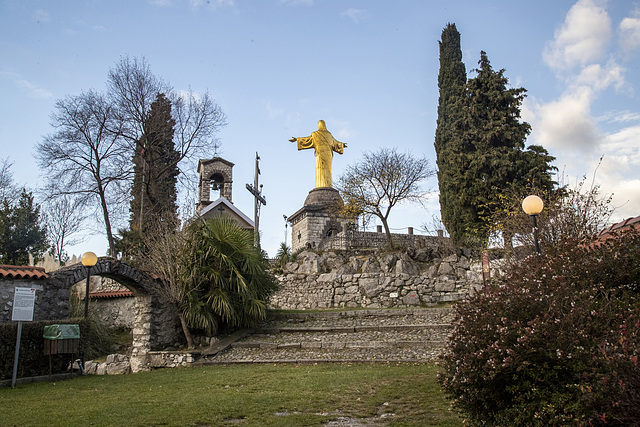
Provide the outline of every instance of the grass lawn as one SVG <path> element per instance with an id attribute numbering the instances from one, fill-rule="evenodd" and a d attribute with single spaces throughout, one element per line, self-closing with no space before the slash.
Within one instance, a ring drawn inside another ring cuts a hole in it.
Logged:
<path id="1" fill-rule="evenodd" d="M 411 426 L 462 426 L 462 419 L 450 411 L 436 380 L 437 366 L 425 364 L 410 365 L 336 364 L 313 365 L 222 365 L 192 368 L 166 369 L 132 375 L 75 377 L 71 380 L 54 383 L 33 383 L 0 390 L 0 426 L 208 426 L 231 425 L 256 426 L 320 426 L 330 421 L 346 417 L 378 423 L 368 425 Z"/>

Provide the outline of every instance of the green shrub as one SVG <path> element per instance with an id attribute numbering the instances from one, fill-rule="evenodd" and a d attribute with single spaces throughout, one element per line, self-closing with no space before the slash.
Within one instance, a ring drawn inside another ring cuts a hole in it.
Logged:
<path id="1" fill-rule="evenodd" d="M 53 324 L 79 324 L 81 337 L 79 345 L 80 352 L 86 349 L 88 342 L 84 337 L 89 336 L 86 322 L 82 319 L 70 319 L 66 320 L 29 322 L 23 322 L 17 375 L 19 378 L 44 375 L 49 375 L 49 356 L 44 355 L 44 343 L 43 332 L 45 326 Z M 0 324 L 0 379 L 12 379 L 17 331 L 17 322 Z M 71 358 L 70 354 L 51 355 L 52 373 L 57 373 L 66 371 Z M 79 353 L 75 357 L 79 357 Z"/>
<path id="2" fill-rule="evenodd" d="M 87 321 L 81 317 L 62 320 L 30 322 L 23 321 L 17 378 L 45 375 L 49 375 L 49 356 L 44 354 L 44 343 L 43 332 L 45 326 L 53 324 L 78 324 L 80 328 L 79 352 L 72 357 L 77 359 L 84 353 L 86 361 L 113 353 L 114 346 L 119 344 L 130 345 L 130 335 L 128 329 L 119 328 L 113 329 L 91 319 Z M 17 329 L 17 322 L 0 324 L 0 380 L 12 379 Z M 58 373 L 67 371 L 72 354 L 57 354 L 51 356 L 51 373 Z"/>
<path id="3" fill-rule="evenodd" d="M 616 425 L 637 425 L 640 421 L 640 368 L 637 363 L 640 350 L 640 299 L 638 293 L 640 278 L 640 235 L 636 232 L 629 232 L 621 237 L 596 245 L 587 246 L 568 241 L 559 244 L 554 251 L 543 256 L 532 256 L 512 267 L 504 276 L 481 290 L 464 303 L 456 305 L 455 329 L 444 359 L 444 371 L 440 378 L 441 384 L 456 408 L 464 413 L 472 424 L 505 425 L 594 425 L 608 423 Z"/>

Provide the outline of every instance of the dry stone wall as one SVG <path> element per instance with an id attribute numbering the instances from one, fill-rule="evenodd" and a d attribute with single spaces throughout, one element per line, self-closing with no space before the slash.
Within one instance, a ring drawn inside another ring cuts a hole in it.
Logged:
<path id="1" fill-rule="evenodd" d="M 27 279 L 5 279 L 0 281 L 0 323 L 11 321 L 13 306 L 13 300 L 16 287 L 31 288 L 36 288 L 36 292 L 33 321 L 67 319 L 69 311 L 69 289 L 57 283 L 51 283 L 47 280 Z"/>
<path id="2" fill-rule="evenodd" d="M 411 307 L 432 305 L 443 302 L 455 301 L 465 298 L 482 284 L 481 265 L 467 254 L 457 253 L 442 255 L 432 248 L 421 248 L 398 253 L 365 252 L 351 253 L 329 251 L 322 253 L 306 251 L 297 256 L 297 261 L 286 264 L 278 278 L 281 288 L 270 298 L 270 307 L 289 310 L 363 307 L 371 308 Z"/>

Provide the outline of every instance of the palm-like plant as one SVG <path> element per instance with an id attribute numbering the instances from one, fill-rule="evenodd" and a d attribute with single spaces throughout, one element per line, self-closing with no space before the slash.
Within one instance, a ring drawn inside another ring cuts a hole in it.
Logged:
<path id="1" fill-rule="evenodd" d="M 291 261 L 292 259 L 292 254 L 291 249 L 287 244 L 283 242 L 280 246 L 276 254 L 276 261 L 278 266 L 283 267 L 286 263 Z"/>
<path id="2" fill-rule="evenodd" d="M 176 307 L 188 347 L 193 347 L 192 329 L 203 330 L 213 336 L 222 324 L 234 327 L 252 326 L 266 315 L 266 300 L 276 288 L 276 280 L 267 272 L 269 265 L 266 254 L 253 246 L 253 234 L 249 231 L 240 229 L 233 220 L 224 217 L 206 221 L 196 221 L 181 231 L 167 230 L 160 226 L 146 237 L 149 250 L 144 259 L 144 265 L 163 279 L 157 283 L 156 291 Z"/>
<path id="3" fill-rule="evenodd" d="M 266 301 L 271 293 L 276 289 L 276 281 L 268 272 L 269 264 L 265 253 L 253 246 L 253 234 L 249 231 L 239 228 L 231 218 L 220 217 L 211 220 L 196 222 L 188 229 L 189 241 L 187 251 L 188 277 L 185 281 L 193 291 L 193 298 L 197 298 L 198 304 L 185 304 L 182 308 L 190 327 L 204 329 L 211 333 L 216 333 L 221 323 L 234 327 L 242 327 L 253 326 L 266 315 Z"/>

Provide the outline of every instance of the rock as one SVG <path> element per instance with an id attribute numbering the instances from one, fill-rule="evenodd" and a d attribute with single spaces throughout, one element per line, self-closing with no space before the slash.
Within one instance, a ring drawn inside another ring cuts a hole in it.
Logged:
<path id="1" fill-rule="evenodd" d="M 420 299 L 417 292 L 413 291 L 411 291 L 401 299 L 405 305 L 413 306 L 420 305 Z"/>
<path id="2" fill-rule="evenodd" d="M 453 273 L 454 271 L 450 263 L 445 261 L 443 261 L 438 268 L 438 270 L 437 274 L 440 275 L 447 275 Z"/>
<path id="3" fill-rule="evenodd" d="M 379 273 L 381 270 L 379 265 L 377 261 L 372 257 L 368 257 L 364 262 L 362 266 L 362 272 L 365 273 Z"/>
<path id="4" fill-rule="evenodd" d="M 419 275 L 420 272 L 417 264 L 409 260 L 399 259 L 396 263 L 395 270 L 397 275 L 398 274 Z"/>
<path id="5" fill-rule="evenodd" d="M 359 280 L 359 285 L 361 288 L 364 295 L 370 298 L 376 297 L 381 293 L 385 286 L 381 286 L 378 278 L 364 278 Z"/>
<path id="6" fill-rule="evenodd" d="M 396 264 L 398 257 L 392 254 L 388 254 L 384 256 L 385 257 L 381 260 L 380 265 L 381 267 L 384 272 L 392 272 L 395 267 L 396 267 Z"/>

